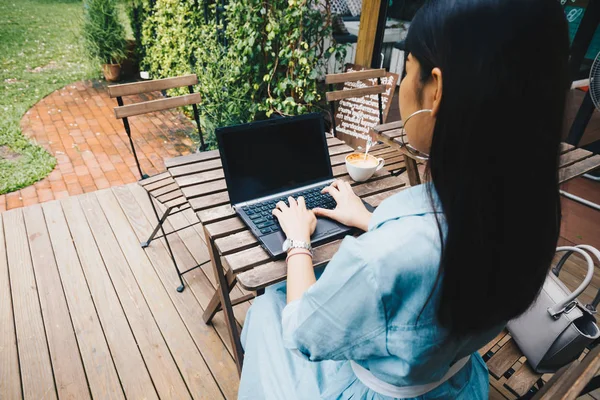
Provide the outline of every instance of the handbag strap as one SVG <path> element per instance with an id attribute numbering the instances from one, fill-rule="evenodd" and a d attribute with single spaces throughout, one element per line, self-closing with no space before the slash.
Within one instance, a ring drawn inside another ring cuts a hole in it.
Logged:
<path id="1" fill-rule="evenodd" d="M 557 264 L 552 270 L 556 277 L 558 277 L 566 261 L 573 253 L 573 251 L 567 251 L 561 258 Z M 585 308 L 590 312 L 594 314 L 597 313 L 597 308 L 600 303 L 600 288 L 592 302 L 585 305 Z M 600 264 L 600 251 L 592 246 L 586 245 L 579 245 L 578 247 L 586 250 L 593 254 L 597 259 Z"/>
<path id="2" fill-rule="evenodd" d="M 558 247 L 555 251 L 560 252 L 564 251 L 571 252 L 576 252 L 583 256 L 588 264 L 588 271 L 586 276 L 580 286 L 569 295 L 562 300 L 558 302 L 552 307 L 548 307 L 548 312 L 552 317 L 556 319 L 564 312 L 571 309 L 575 304 L 575 300 L 587 287 L 590 283 L 592 279 L 594 271 L 594 264 L 588 253 L 581 249 L 585 249 L 596 255 L 592 250 L 597 251 L 595 248 L 585 245 L 580 245 L 575 247 L 567 246 Z"/>

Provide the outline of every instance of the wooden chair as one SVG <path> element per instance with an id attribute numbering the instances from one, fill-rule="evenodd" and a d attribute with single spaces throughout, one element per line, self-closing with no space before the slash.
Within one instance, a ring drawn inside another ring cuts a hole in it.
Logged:
<path id="1" fill-rule="evenodd" d="M 140 184 L 147 192 L 158 222 L 147 241 L 141 243 L 142 248 L 148 247 L 153 239 L 164 237 L 169 252 L 179 277 L 180 285 L 177 289 L 178 293 L 184 290 L 182 275 L 202 265 L 199 265 L 186 271 L 180 271 L 169 242 L 168 235 L 187 228 L 193 224 L 171 232 L 165 233 L 163 225 L 168 217 L 187 209 L 189 205 L 175 181 L 168 172 L 163 173 L 150 177 L 142 171 L 136 151 L 128 118 L 140 115 L 190 105 L 192 106 L 201 143 L 199 151 L 205 150 L 197 105 L 201 100 L 200 94 L 194 93 L 193 86 L 198 83 L 198 77 L 194 74 L 178 77 L 108 86 L 109 97 L 117 99 L 118 107 L 113 108 L 117 119 L 122 119 L 131 147 L 141 179 Z M 189 94 L 178 96 L 146 101 L 140 101 L 135 103 L 124 105 L 123 96 L 134 96 L 151 92 L 164 91 L 168 89 L 187 87 Z M 160 217 L 155 202 L 166 209 Z M 185 164 L 186 156 L 176 158 L 181 165 Z M 173 162 L 168 160 L 164 162 L 169 167 Z M 155 237 L 160 229 L 161 236 Z"/>
<path id="2" fill-rule="evenodd" d="M 594 377 L 600 369 L 600 345 L 584 353 L 579 359 L 564 367 L 554 374 L 539 374 L 532 370 L 516 344 L 507 331 L 503 331 L 495 339 L 478 351 L 488 366 L 491 389 L 494 394 L 489 397 L 495 399 L 574 399 L 590 392 L 600 387 L 600 377 Z"/>
<path id="3" fill-rule="evenodd" d="M 335 103 L 338 101 L 351 98 L 356 98 L 376 94 L 378 95 L 379 124 L 383 124 L 383 116 L 382 95 L 386 90 L 386 86 L 381 84 L 381 78 L 386 77 L 386 70 L 382 68 L 369 70 L 348 72 L 335 74 L 326 75 L 325 82 L 329 87 L 329 92 L 326 93 L 326 100 L 330 104 L 333 134 L 337 137 L 337 129 L 335 121 Z M 336 86 L 348 82 L 354 82 L 366 79 L 377 79 L 377 85 L 362 88 L 358 88 L 346 90 L 336 90 Z M 391 151 L 382 156 L 386 161 L 386 165 L 392 165 L 396 163 L 387 162 L 398 156 L 397 152 Z M 392 175 L 396 176 L 404 172 L 405 168 L 398 168 L 394 171 L 388 168 Z"/>
<path id="4" fill-rule="evenodd" d="M 478 351 L 488 366 L 490 383 L 490 398 L 495 400 L 506 399 L 574 399 L 600 387 L 600 378 L 594 378 L 600 368 L 600 345 L 584 352 L 579 359 L 564 367 L 555 374 L 539 374 L 532 370 L 522 353 L 509 333 L 505 330 L 485 346 Z M 570 257 L 564 265 L 564 269 L 567 273 L 560 274 L 566 278 L 572 274 L 578 275 L 579 271 L 586 270 L 587 266 L 579 257 Z M 582 303 L 586 304 L 593 301 L 597 289 L 589 287 L 579 298 Z M 572 289 L 581 281 L 568 279 L 565 284 Z M 555 258 L 556 263 L 560 258 Z"/>

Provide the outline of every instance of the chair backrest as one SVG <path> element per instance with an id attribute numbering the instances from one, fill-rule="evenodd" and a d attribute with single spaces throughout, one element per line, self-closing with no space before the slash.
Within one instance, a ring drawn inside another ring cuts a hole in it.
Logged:
<path id="1" fill-rule="evenodd" d="M 586 356 L 581 360 L 577 360 L 557 371 L 552 377 L 533 398 L 535 400 L 548 400 L 552 399 L 569 400 L 574 399 L 594 389 L 594 387 L 587 387 L 600 369 L 600 346 L 596 346 L 594 349 L 590 350 Z M 597 381 L 594 386 L 598 386 Z"/>
<path id="2" fill-rule="evenodd" d="M 380 84 L 379 79 L 386 76 L 386 70 L 382 68 L 368 70 L 348 72 L 326 75 L 325 83 L 329 85 L 330 91 L 326 93 L 326 99 L 330 104 L 332 125 L 334 136 L 337 136 L 337 130 L 335 122 L 335 106 L 333 102 L 350 98 L 355 98 L 377 94 L 379 106 L 379 123 L 383 124 L 383 112 L 382 99 L 381 95 L 386 91 L 386 86 Z M 334 85 L 349 82 L 353 82 L 367 79 L 377 79 L 379 84 L 372 86 L 343 90 L 336 90 Z"/>
<path id="3" fill-rule="evenodd" d="M 341 83 L 357 81 L 367 79 L 378 79 L 386 76 L 386 70 L 382 68 L 383 69 L 375 69 L 371 70 L 357 71 L 326 75 L 325 83 L 331 85 Z M 368 87 L 346 90 L 334 90 L 326 93 L 326 99 L 328 102 L 357 97 L 375 94 L 383 94 L 386 90 L 386 86 L 381 84 Z"/>
<path id="4" fill-rule="evenodd" d="M 193 86 L 198 83 L 198 77 L 194 74 L 177 77 L 108 86 L 109 97 L 117 99 L 118 106 L 114 108 L 115 117 L 122 120 L 126 132 L 128 136 L 129 140 L 139 173 L 142 179 L 146 179 L 148 175 L 144 174 L 141 168 L 140 164 L 131 135 L 131 129 L 129 124 L 128 117 L 190 105 L 193 107 L 193 111 L 201 144 L 199 149 L 203 152 L 206 148 L 202 133 L 197 105 L 201 100 L 200 94 L 194 93 Z M 146 101 L 141 101 L 134 103 L 125 105 L 123 101 L 123 97 L 130 96 L 176 88 L 187 87 L 189 94 Z"/>
<path id="5" fill-rule="evenodd" d="M 197 84 L 198 80 L 195 74 L 185 76 L 147 81 L 108 86 L 108 91 L 111 98 L 117 98 L 119 106 L 114 108 L 115 116 L 118 119 L 179 107 L 189 105 L 195 105 L 201 102 L 201 96 L 197 93 L 193 93 L 193 85 Z M 145 93 L 170 89 L 181 87 L 188 87 L 190 94 L 154 100 L 138 102 L 133 104 L 123 105 L 121 97 L 136 95 Z"/>

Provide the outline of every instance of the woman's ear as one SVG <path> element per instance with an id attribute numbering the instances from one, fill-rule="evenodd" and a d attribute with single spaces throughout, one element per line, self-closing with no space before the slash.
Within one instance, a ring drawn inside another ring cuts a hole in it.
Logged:
<path id="1" fill-rule="evenodd" d="M 432 111 L 432 116 L 436 117 L 439 110 L 442 98 L 443 84 L 442 73 L 440 69 L 436 67 L 432 69 L 431 75 L 431 79 L 433 95 Z"/>

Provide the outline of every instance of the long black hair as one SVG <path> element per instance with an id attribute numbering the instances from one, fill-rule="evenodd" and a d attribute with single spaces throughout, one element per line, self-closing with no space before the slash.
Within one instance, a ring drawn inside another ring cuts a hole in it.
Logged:
<path id="1" fill-rule="evenodd" d="M 552 260 L 559 235 L 561 217 L 558 179 L 559 149 L 568 84 L 568 59 L 569 45 L 566 19 L 558 0 L 431 0 L 423 6 L 412 21 L 406 41 L 407 49 L 421 65 L 421 85 L 429 81 L 433 67 L 441 68 L 443 93 L 433 135 L 427 171 L 439 198 L 447 227 L 438 276 L 441 286 L 437 315 L 439 322 L 457 336 L 474 334 L 504 323 L 525 311 L 538 294 Z"/>

